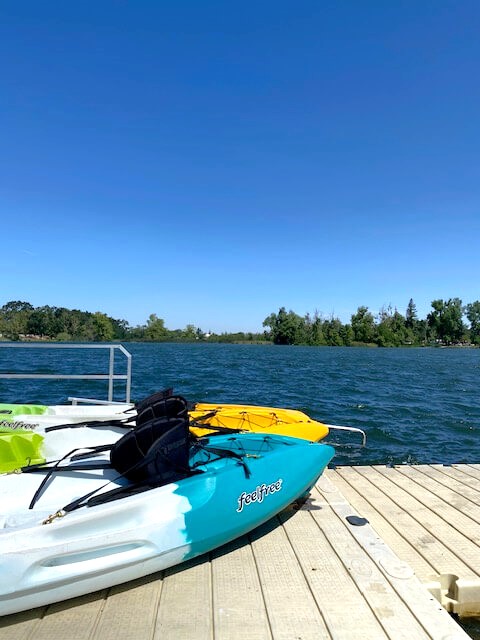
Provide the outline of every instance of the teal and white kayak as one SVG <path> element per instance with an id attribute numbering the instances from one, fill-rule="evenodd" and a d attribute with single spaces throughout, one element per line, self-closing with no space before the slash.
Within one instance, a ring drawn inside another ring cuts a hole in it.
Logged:
<path id="1" fill-rule="evenodd" d="M 129 492 L 129 481 L 112 468 L 90 468 L 89 463 L 102 457 L 108 460 L 105 453 L 64 462 L 45 480 L 47 472 L 0 475 L 0 616 L 45 605 L 109 587 L 159 571 L 209 551 L 250 531 L 308 492 L 335 454 L 331 446 L 290 437 L 252 433 L 221 435 L 191 443 L 188 450 L 189 464 L 194 473 L 163 485 Z M 81 496 L 85 498 L 84 502 L 71 509 L 65 508 Z M 109 498 L 114 488 L 122 497 Z M 42 481 L 45 485 L 39 494 L 38 490 Z M 34 505 L 31 497 L 37 493 Z"/>

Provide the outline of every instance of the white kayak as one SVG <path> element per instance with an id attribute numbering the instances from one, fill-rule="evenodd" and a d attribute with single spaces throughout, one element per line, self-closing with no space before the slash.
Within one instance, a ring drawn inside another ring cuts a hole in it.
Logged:
<path id="1" fill-rule="evenodd" d="M 0 427 L 17 429 L 26 428 L 32 430 L 42 430 L 51 426 L 89 422 L 127 421 L 133 419 L 136 415 L 135 405 L 131 403 L 103 403 L 84 405 L 50 405 L 28 404 L 14 404 L 0 403 Z"/>

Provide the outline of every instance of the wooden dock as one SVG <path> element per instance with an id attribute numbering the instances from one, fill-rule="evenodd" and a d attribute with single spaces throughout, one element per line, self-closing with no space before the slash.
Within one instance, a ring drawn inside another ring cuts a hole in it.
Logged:
<path id="1" fill-rule="evenodd" d="M 394 467 L 343 467 L 327 470 L 304 505 L 291 507 L 249 535 L 191 563 L 106 591 L 0 619 L 0 640 L 217 640 L 307 640 L 311 639 L 356 640 L 468 640 L 468 636 L 447 612 L 480 615 L 480 465 L 456 465 L 449 467 L 426 465 Z"/>

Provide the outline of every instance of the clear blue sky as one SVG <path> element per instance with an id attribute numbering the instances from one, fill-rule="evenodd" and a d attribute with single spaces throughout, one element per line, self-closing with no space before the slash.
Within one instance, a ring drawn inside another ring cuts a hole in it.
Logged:
<path id="1" fill-rule="evenodd" d="M 110 0 L 75 2 L 5 1 L 0 6 L 0 220 L 2 267 L 0 305 L 12 300 L 102 312 L 137 325 L 154 312 L 172 329 L 191 324 L 212 331 L 261 330 L 264 318 L 282 305 L 302 315 L 315 311 L 347 321 L 361 304 L 375 313 L 389 303 L 403 313 L 412 297 L 421 318 L 427 315 L 432 299 L 458 296 L 466 303 L 480 299 L 480 3 L 476 0 L 349 1 L 335 0 L 245 2 Z"/>

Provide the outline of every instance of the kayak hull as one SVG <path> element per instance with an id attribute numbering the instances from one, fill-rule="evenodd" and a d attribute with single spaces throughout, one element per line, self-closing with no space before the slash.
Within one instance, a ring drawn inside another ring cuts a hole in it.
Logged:
<path id="1" fill-rule="evenodd" d="M 297 437 L 314 442 L 318 442 L 327 436 L 329 432 L 327 425 L 311 419 L 303 412 L 292 409 L 248 405 L 197 403 L 189 414 L 192 422 L 191 430 L 198 436 L 208 435 L 212 431 L 207 428 L 202 429 L 203 425 L 264 433 L 274 433 L 286 436 Z"/>
<path id="2" fill-rule="evenodd" d="M 42 524 L 47 515 L 54 513 L 72 499 L 104 484 L 109 478 L 115 486 L 126 482 L 100 471 L 69 470 L 57 473 L 32 510 L 27 507 L 33 491 L 43 477 L 36 474 L 0 477 L 0 502 L 3 512 L 0 523 L 0 616 L 74 597 L 118 584 L 162 570 L 209 551 L 250 531 L 276 514 L 311 488 L 335 453 L 332 447 L 291 438 L 246 433 L 230 436 L 218 436 L 213 439 L 215 450 L 227 449 L 243 456 L 243 462 L 231 457 L 220 457 L 203 449 L 191 454 L 200 473 L 170 484 L 91 507 L 83 507 L 62 517 L 52 517 L 50 524 Z"/>
<path id="3" fill-rule="evenodd" d="M 23 428 L 35 430 L 40 430 L 44 428 L 61 424 L 72 424 L 85 422 L 122 420 L 127 421 L 136 415 L 134 404 L 126 403 L 80 405 L 45 405 L 0 403 L 0 429 L 7 429 L 11 428 L 18 429 Z"/>

